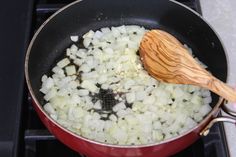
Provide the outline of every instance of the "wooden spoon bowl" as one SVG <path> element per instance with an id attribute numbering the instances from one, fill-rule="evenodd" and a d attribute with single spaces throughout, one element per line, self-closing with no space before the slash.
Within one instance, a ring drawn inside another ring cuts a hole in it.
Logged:
<path id="1" fill-rule="evenodd" d="M 152 76 L 156 79 L 162 81 L 170 83 L 181 84 L 189 84 L 198 86 L 206 88 L 221 96 L 229 101 L 236 102 L 236 92 L 230 87 L 215 77 L 201 66 L 191 55 L 188 51 L 175 37 L 168 33 L 164 31 L 160 30 L 151 30 L 146 33 L 141 41 L 139 50 L 144 67 L 148 72 Z"/>

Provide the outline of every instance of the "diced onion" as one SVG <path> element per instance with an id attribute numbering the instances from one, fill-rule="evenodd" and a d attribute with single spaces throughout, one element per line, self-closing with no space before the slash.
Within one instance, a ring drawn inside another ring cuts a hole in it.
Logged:
<path id="1" fill-rule="evenodd" d="M 59 61 L 52 69 L 52 76 L 43 75 L 41 79 L 42 85 L 40 91 L 44 94 L 44 98 L 47 103 L 43 107 L 48 114 L 61 125 L 77 134 L 96 141 L 113 144 L 124 145 L 139 145 L 153 143 L 157 143 L 177 136 L 196 126 L 211 110 L 211 95 L 209 91 L 196 86 L 169 84 L 157 81 L 150 76 L 144 69 L 137 53 L 141 39 L 146 31 L 143 27 L 133 25 L 127 26 L 123 25 L 118 27 L 104 28 L 94 31 L 91 30 L 83 35 L 83 47 L 78 47 L 73 44 L 66 50 L 65 55 L 66 57 Z M 105 97 L 110 100 L 114 94 L 114 106 L 111 106 L 111 111 L 103 111 L 109 104 L 104 105 L 105 101 L 98 98 L 106 95 L 100 95 L 104 90 L 111 94 Z M 77 42 L 79 37 L 77 36 L 70 36 L 72 42 Z M 192 53 L 186 44 L 185 47 Z"/>

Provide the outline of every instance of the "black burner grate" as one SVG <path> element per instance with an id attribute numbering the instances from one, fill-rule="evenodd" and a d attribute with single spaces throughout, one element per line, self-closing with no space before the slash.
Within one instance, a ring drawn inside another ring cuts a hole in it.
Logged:
<path id="1" fill-rule="evenodd" d="M 25 96 L 26 100 L 23 104 L 23 108 L 24 112 L 23 119 L 24 138 L 21 139 L 21 147 L 25 150 L 18 156 L 31 157 L 47 157 L 51 156 L 64 157 L 64 156 L 71 157 L 84 157 L 81 155 L 68 148 L 68 147 L 61 143 L 52 135 L 51 135 L 38 118 L 38 117 L 31 104 L 30 96 Z M 207 137 L 203 137 L 196 142 L 192 145 L 183 151 L 173 156 L 174 157 L 229 157 L 228 153 L 227 146 L 224 134 L 223 125 L 217 124 L 212 128 L 210 133 Z M 49 16 L 60 8 L 70 2 L 71 0 L 40 0 L 35 3 L 35 8 L 32 21 L 32 34 Z M 177 0 L 180 2 L 188 6 L 196 11 L 201 14 L 201 9 L 199 0 Z"/>

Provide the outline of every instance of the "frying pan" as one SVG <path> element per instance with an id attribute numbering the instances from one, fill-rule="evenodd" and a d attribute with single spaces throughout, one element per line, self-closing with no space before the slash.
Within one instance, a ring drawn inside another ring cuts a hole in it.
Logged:
<path id="1" fill-rule="evenodd" d="M 31 95 L 33 99 L 33 105 L 39 116 L 50 132 L 56 136 L 60 141 L 74 150 L 79 152 L 89 157 L 139 157 L 143 156 L 148 157 L 163 157 L 172 155 L 192 144 L 202 135 L 206 135 L 215 121 L 229 121 L 235 123 L 235 120 L 224 117 L 220 117 L 216 118 L 220 110 L 223 99 L 213 94 L 212 95 L 212 101 L 211 105 L 213 109 L 197 126 L 178 136 L 159 143 L 132 146 L 107 144 L 93 141 L 75 134 L 60 125 L 56 122 L 43 110 L 42 106 L 45 102 L 43 100 L 43 95 L 38 91 L 41 87 L 41 78 L 43 74 L 48 73 L 55 64 L 63 55 L 65 49 L 72 44 L 70 37 L 72 35 L 77 35 L 80 37 L 91 29 L 95 30 L 106 27 L 125 25 L 138 25 L 143 26 L 148 29 L 157 28 L 164 30 L 172 34 L 179 39 L 182 43 L 186 43 L 193 51 L 196 57 L 208 66 L 208 70 L 215 76 L 223 81 L 226 81 L 227 75 L 227 60 L 223 46 L 216 34 L 208 24 L 204 21 L 200 15 L 177 2 L 165 0 L 121 0 L 117 1 L 103 0 L 86 0 L 82 1 L 76 1 L 64 7 L 54 14 L 47 20 L 42 25 L 35 34 L 28 48 L 25 61 L 25 71 L 26 81 Z"/>

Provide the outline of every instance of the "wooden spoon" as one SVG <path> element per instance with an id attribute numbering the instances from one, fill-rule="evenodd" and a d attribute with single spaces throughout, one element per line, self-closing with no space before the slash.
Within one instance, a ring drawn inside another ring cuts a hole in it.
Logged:
<path id="1" fill-rule="evenodd" d="M 141 57 L 143 63 L 145 68 L 149 73 L 153 77 L 158 80 L 170 83 L 183 84 L 188 84 L 195 85 L 206 88 L 210 90 L 228 100 L 232 102 L 236 102 L 236 92 L 230 87 L 215 77 L 207 71 L 191 56 L 186 48 L 174 37 L 168 33 L 161 30 L 151 30 L 146 33 L 143 38 L 141 42 L 139 50 Z"/>

